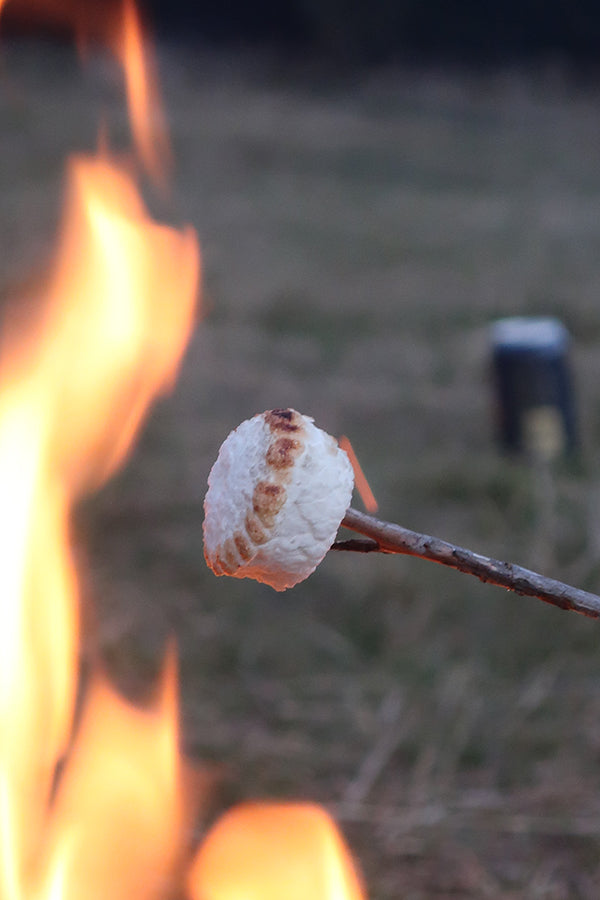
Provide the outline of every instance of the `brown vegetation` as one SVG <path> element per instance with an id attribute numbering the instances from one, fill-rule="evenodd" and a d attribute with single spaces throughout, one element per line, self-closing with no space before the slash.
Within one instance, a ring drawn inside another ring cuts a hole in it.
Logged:
<path id="1" fill-rule="evenodd" d="M 597 448 L 600 436 L 600 227 L 600 95 L 570 94 L 564 85 L 506 74 L 487 81 L 394 72 L 357 84 L 283 83 L 283 73 L 166 51 L 167 93 L 178 165 L 178 214 L 200 229 L 206 272 L 205 321 L 199 326 L 174 395 L 157 410 L 126 473 L 81 512 L 80 534 L 86 588 L 98 604 L 98 631 L 89 631 L 120 681 L 133 693 L 146 690 L 167 634 L 174 631 L 180 645 L 184 737 L 191 753 L 225 766 L 223 803 L 242 797 L 311 797 L 337 813 L 366 871 L 371 898 L 596 898 L 599 877 L 600 774 L 599 624 L 522 599 L 416 560 L 332 553 L 306 583 L 282 596 L 260 585 L 214 578 L 203 563 L 201 521 L 207 473 L 226 434 L 242 420 L 265 409 L 295 407 L 332 433 L 350 435 L 387 518 L 596 591 L 600 588 L 600 483 Z M 93 96 L 105 103 L 114 124 L 118 100 L 98 64 L 81 82 L 63 52 L 29 46 L 5 49 L 0 165 L 2 290 L 29 279 L 51 242 L 63 154 L 93 141 Z M 559 313 L 571 331 L 582 435 L 581 458 L 557 466 L 551 497 L 525 462 L 501 457 L 492 438 L 487 331 L 492 318 L 511 313 Z"/>

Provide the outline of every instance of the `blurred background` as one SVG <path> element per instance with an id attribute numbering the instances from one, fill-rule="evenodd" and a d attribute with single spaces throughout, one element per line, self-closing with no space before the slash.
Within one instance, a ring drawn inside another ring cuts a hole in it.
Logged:
<path id="1" fill-rule="evenodd" d="M 267 407 L 294 406 L 330 433 L 349 435 L 386 518 L 600 592 L 600 114 L 600 12 L 592 2 L 364 2 L 339 0 L 205 4 L 157 0 L 146 7 L 157 33 L 161 76 L 174 147 L 175 200 L 153 202 L 165 219 L 191 222 L 200 232 L 204 265 L 204 309 L 174 393 L 156 409 L 126 470 L 79 513 L 77 540 L 86 594 L 96 605 L 88 647 L 98 644 L 114 676 L 132 697 L 147 694 L 168 634 L 175 633 L 180 649 L 184 741 L 191 754 L 216 766 L 217 809 L 245 797 L 312 798 L 336 814 L 365 872 L 370 898 L 596 898 L 600 874 L 600 658 L 598 624 L 413 559 L 331 553 L 308 581 L 283 596 L 247 580 L 217 579 L 205 567 L 202 546 L 202 505 L 208 472 L 228 431 Z M 65 154 L 95 145 L 98 111 L 104 111 L 115 144 L 128 139 L 121 80 L 112 62 L 94 56 L 83 71 L 55 20 L 53 36 L 32 36 L 9 4 L 0 61 L 0 288 L 3 297 L 34 282 L 53 251 Z M 578 432 L 575 450 L 549 454 L 507 453 L 497 438 L 490 324 L 499 318 L 516 315 L 557 316 L 570 332 L 569 361 Z"/>

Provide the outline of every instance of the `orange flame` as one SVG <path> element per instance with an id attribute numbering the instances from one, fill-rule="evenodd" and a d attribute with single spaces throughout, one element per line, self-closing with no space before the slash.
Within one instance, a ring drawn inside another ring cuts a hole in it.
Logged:
<path id="1" fill-rule="evenodd" d="M 142 28 L 138 11 L 132 0 L 123 0 L 122 21 L 122 29 L 116 44 L 116 52 L 124 67 L 128 105 L 133 133 L 139 155 L 149 175 L 159 184 L 164 185 L 165 176 L 170 168 L 170 150 L 165 119 L 161 102 L 155 70 L 155 63 L 148 44 L 143 41 Z"/>
<path id="2" fill-rule="evenodd" d="M 71 160 L 65 227 L 50 294 L 51 302 L 44 328 L 53 336 L 45 345 L 39 363 L 45 368 L 42 378 L 47 385 L 52 370 L 61 376 L 60 390 L 53 398 L 44 397 L 46 404 L 60 405 L 60 411 L 55 409 L 56 460 L 76 489 L 94 486 L 111 474 L 127 452 L 152 398 L 172 385 L 191 326 L 199 271 L 199 254 L 195 235 L 191 229 L 178 232 L 155 223 L 146 212 L 133 181 L 126 172 L 107 159 L 94 160 L 80 157 Z M 71 428 L 63 427 L 66 416 Z"/>
<path id="3" fill-rule="evenodd" d="M 133 0 L 107 0 L 86 3 L 82 0 L 22 0 L 14 1 L 0 0 L 0 16 L 7 5 L 11 8 L 6 13 L 21 28 L 47 28 L 72 32 L 83 57 L 92 43 L 108 47 L 123 68 L 128 109 L 134 141 L 138 155 L 147 173 L 157 185 L 164 188 L 171 168 L 171 154 L 165 115 L 160 96 L 155 59 L 151 46 L 145 39 L 141 17 Z"/>
<path id="4" fill-rule="evenodd" d="M 345 436 L 341 436 L 339 440 L 339 445 L 347 454 L 354 472 L 356 487 L 366 509 L 370 513 L 375 513 L 378 509 L 378 503 L 371 489 L 368 481 L 360 464 L 349 439 Z"/>
<path id="5" fill-rule="evenodd" d="M 364 896 L 359 878 L 348 852 L 332 819 L 321 807 L 306 803 L 289 804 L 266 803 L 242 805 L 225 814 L 210 831 L 199 851 L 189 874 L 188 887 L 192 900 L 306 900 L 363 900 Z"/>
<path id="6" fill-rule="evenodd" d="M 0 572 L 3 580 L 0 633 L 0 713 L 5 724 L 0 739 L 0 893 L 9 900 L 25 898 L 40 881 L 40 898 L 53 897 L 59 880 L 61 900 L 83 896 L 72 873 L 75 859 L 79 870 L 87 857 L 81 846 L 113 839 L 121 848 L 130 829 L 143 838 L 144 851 L 121 851 L 127 864 L 147 860 L 141 869 L 164 879 L 173 856 L 173 829 L 164 828 L 162 852 L 137 794 L 144 784 L 159 823 L 182 820 L 175 807 L 177 772 L 163 773 L 164 754 L 176 741 L 174 711 L 141 713 L 126 706 L 105 686 L 97 686 L 90 695 L 69 773 L 57 797 L 56 816 L 51 815 L 56 769 L 71 740 L 77 669 L 77 614 L 75 577 L 68 549 L 68 515 L 74 499 L 109 476 L 129 449 L 151 400 L 171 384 L 192 323 L 199 265 L 197 242 L 192 231 L 177 232 L 151 221 L 129 175 L 111 161 L 78 158 L 71 161 L 63 235 L 43 314 L 27 340 L 19 340 L 15 322 L 7 339 L 0 371 Z M 88 896 L 151 897 L 157 893 L 134 867 L 135 875 L 119 874 L 127 893 L 120 893 L 111 883 Z M 124 795 L 112 774 L 127 767 L 137 776 Z M 117 726 L 109 745 L 96 741 L 109 739 L 108 721 Z M 104 793 L 111 784 L 116 795 L 111 807 Z M 95 838 L 89 837 L 93 818 Z M 125 760 L 133 750 L 135 762 Z"/>
<path id="7" fill-rule="evenodd" d="M 128 453 L 152 400 L 172 385 L 193 321 L 200 265 L 195 233 L 161 226 L 149 217 L 130 172 L 105 154 L 98 158 L 76 157 L 69 162 L 64 220 L 58 252 L 40 313 L 25 333 L 16 317 L 7 323 L 0 360 L 0 737 L 0 895 L 3 900 L 152 900 L 175 894 L 173 879 L 182 867 L 190 812 L 178 742 L 175 655 L 167 654 L 159 696 L 150 709 L 137 709 L 118 696 L 101 673 L 93 672 L 87 690 L 78 689 L 78 590 L 69 544 L 69 518 L 74 501 L 110 476 Z M 263 805 L 234 809 L 215 827 L 195 859 L 188 879 L 191 900 L 364 900 L 360 881 L 334 824 L 322 809 L 308 805 Z M 132 0 L 123 0 L 120 38 L 109 40 L 106 22 L 98 26 L 124 64 L 133 129 L 145 167 L 155 179 L 163 178 L 169 151 L 152 75 L 152 65 Z M 92 26 L 82 27 L 80 0 L 56 0 L 56 22 L 74 27 L 85 41 Z M 48 0 L 29 0 L 40 14 L 47 14 Z"/>
<path id="8" fill-rule="evenodd" d="M 76 744 L 56 802 L 55 814 L 52 821 L 54 840 L 48 856 L 46 884 L 51 884 L 57 860 L 61 860 L 61 900 L 140 900 L 167 894 L 181 852 L 185 819 L 181 799 L 181 784 L 177 740 L 177 715 L 175 670 L 169 663 L 165 671 L 163 691 L 154 708 L 148 711 L 136 709 L 118 697 L 106 682 L 98 677 L 90 692 Z"/>

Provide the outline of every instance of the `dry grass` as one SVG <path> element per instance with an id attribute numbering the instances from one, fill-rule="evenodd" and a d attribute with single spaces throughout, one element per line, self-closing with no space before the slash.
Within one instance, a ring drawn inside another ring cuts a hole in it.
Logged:
<path id="1" fill-rule="evenodd" d="M 382 516 L 600 591 L 599 442 L 600 228 L 600 96 L 510 75 L 487 80 L 393 72 L 336 86 L 307 76 L 286 81 L 280 69 L 165 50 L 166 89 L 177 161 L 177 214 L 198 226 L 204 248 L 207 317 L 194 338 L 176 391 L 156 412 L 127 471 L 84 510 L 81 527 L 87 589 L 97 599 L 103 652 L 127 690 L 141 690 L 157 667 L 166 634 L 176 632 L 181 654 L 184 735 L 190 752 L 226 766 L 226 803 L 244 796 L 312 797 L 335 809 L 365 869 L 371 898 L 596 898 L 600 871 L 600 772 L 599 625 L 413 560 L 331 555 L 308 582 L 282 597 L 256 584 L 214 578 L 205 568 L 200 537 L 206 474 L 226 433 L 241 420 L 268 407 L 292 404 L 329 431 L 349 434 L 380 500 Z M 69 147 L 90 145 L 100 99 L 124 135 L 117 90 L 99 66 L 80 83 L 64 54 L 40 47 L 8 47 L 1 100 L 2 286 L 24 279 L 51 245 L 63 153 Z M 558 312 L 572 331 L 582 437 L 581 459 L 555 472 L 557 503 L 552 519 L 541 518 L 534 477 L 525 464 L 502 459 L 492 441 L 486 327 L 499 314 Z"/>

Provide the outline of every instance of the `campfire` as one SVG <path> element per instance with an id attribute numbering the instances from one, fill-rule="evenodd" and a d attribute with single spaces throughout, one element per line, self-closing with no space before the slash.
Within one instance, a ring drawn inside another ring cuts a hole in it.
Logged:
<path id="1" fill-rule="evenodd" d="M 123 159 L 104 149 L 96 157 L 76 156 L 68 161 L 65 207 L 57 255 L 32 321 L 24 323 L 15 304 L 5 324 L 0 369 L 0 459 L 3 593 L 0 662 L 0 698 L 3 726 L 0 747 L 0 882 L 4 900 L 139 900 L 186 895 L 193 900 L 359 900 L 364 896 L 355 868 L 330 816 L 311 804 L 251 804 L 229 811 L 196 848 L 190 842 L 199 798 L 190 797 L 186 777 L 189 766 L 179 752 L 176 653 L 167 651 L 152 706 L 137 709 L 118 694 L 100 669 L 81 684 L 78 655 L 79 622 L 77 577 L 70 551 L 70 516 L 76 502 L 111 476 L 129 453 L 152 400 L 171 387 L 197 312 L 200 259 L 197 239 L 191 228 L 175 229 L 155 222 L 146 210 L 138 185 L 141 170 L 164 192 L 168 182 L 169 151 L 149 54 L 134 6 L 126 0 L 103 37 L 122 66 L 136 149 Z"/>

